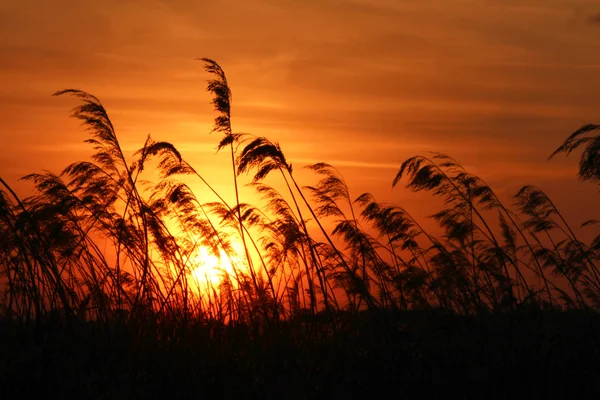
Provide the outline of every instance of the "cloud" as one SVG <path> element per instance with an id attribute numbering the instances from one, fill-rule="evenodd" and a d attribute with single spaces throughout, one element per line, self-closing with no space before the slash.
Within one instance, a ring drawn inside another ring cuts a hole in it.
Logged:
<path id="1" fill-rule="evenodd" d="M 589 17 L 588 20 L 590 24 L 596 25 L 600 25 L 600 12 L 595 14 L 594 14 Z"/>
<path id="2" fill-rule="evenodd" d="M 201 166 L 219 138 L 208 135 L 214 114 L 205 87 L 206 75 L 194 58 L 207 56 L 218 61 L 225 70 L 233 91 L 233 118 L 235 131 L 247 131 L 279 141 L 291 160 L 336 161 L 358 173 L 361 167 L 366 174 L 388 176 L 391 168 L 418 151 L 433 150 L 447 153 L 468 165 L 483 166 L 496 177 L 530 173 L 539 177 L 544 173 L 517 161 L 540 162 L 572 131 L 585 123 L 596 122 L 599 100 L 600 40 L 580 23 L 590 14 L 590 23 L 599 24 L 600 18 L 587 0 L 434 1 L 362 0 L 272 0 L 207 2 L 190 0 L 98 1 L 57 0 L 52 2 L 25 0 L 7 3 L 0 12 L 0 73 L 4 79 L 0 92 L 1 139 L 22 145 L 19 169 L 30 172 L 28 166 L 49 166 L 53 162 L 64 162 L 50 148 L 54 143 L 79 143 L 84 135 L 77 121 L 67 120 L 75 101 L 49 97 L 53 91 L 73 86 L 90 92 L 101 98 L 127 147 L 141 144 L 148 133 L 181 146 Z M 6 171 L 15 158 L 0 163 Z M 34 142 L 40 147 L 27 149 L 26 144 Z"/>
<path id="3" fill-rule="evenodd" d="M 334 160 L 328 160 L 327 163 L 335 167 L 341 166 L 346 167 L 353 167 L 361 169 L 367 168 L 391 170 L 395 170 L 399 169 L 400 164 L 394 163 L 388 163 L 366 162 L 359 162 L 351 160 Z M 309 165 L 321 162 L 324 160 L 315 159 L 311 159 L 295 158 L 290 160 L 293 163 L 305 164 Z"/>

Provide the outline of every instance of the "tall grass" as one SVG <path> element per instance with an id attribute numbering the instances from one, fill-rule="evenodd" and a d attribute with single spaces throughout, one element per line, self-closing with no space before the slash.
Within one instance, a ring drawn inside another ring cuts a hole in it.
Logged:
<path id="1" fill-rule="evenodd" d="M 235 202 L 229 205 L 198 170 L 187 162 L 174 144 L 149 138 L 130 160 L 122 153 L 116 130 L 98 97 L 72 88 L 55 94 L 74 96 L 79 103 L 71 115 L 80 120 L 90 136 L 85 140 L 95 151 L 90 160 L 71 163 L 58 175 L 46 171 L 23 177 L 35 186 L 35 195 L 21 199 L 4 180 L 0 180 L 0 313 L 4 318 L 32 323 L 54 316 L 65 322 L 76 320 L 141 322 L 142 331 L 151 328 L 150 320 L 184 326 L 192 321 L 253 327 L 257 332 L 269 324 L 323 314 L 335 331 L 337 315 L 365 310 L 442 309 L 466 315 L 523 308 L 599 309 L 600 305 L 600 234 L 590 243 L 581 242 L 551 199 L 540 188 L 525 186 L 515 194 L 513 204 L 504 204 L 486 182 L 465 170 L 454 158 L 438 153 L 418 155 L 403 162 L 391 184 L 415 191 L 425 191 L 444 200 L 444 208 L 432 216 L 444 233 L 435 238 L 404 207 L 379 202 L 369 192 L 353 197 L 340 172 L 324 162 L 307 166 L 319 178 L 316 185 L 301 187 L 279 144 L 264 138 L 233 132 L 231 122 L 231 92 L 222 68 L 213 60 L 201 59 L 212 78 L 207 82 L 216 112 L 214 131 L 224 134 L 217 149 L 227 149 L 231 157 Z M 598 125 L 588 125 L 573 133 L 552 156 L 584 146 L 579 177 L 596 183 L 600 178 Z M 198 265 L 198 250 L 207 249 L 231 268 L 217 281 L 195 282 L 192 272 Z M 244 204 L 239 192 L 239 176 L 252 174 L 251 186 L 263 197 L 261 205 Z M 182 177 L 195 178 L 212 191 L 218 201 L 199 198 Z M 147 191 L 142 178 L 147 168 L 156 168 L 160 178 Z M 281 185 L 272 188 L 263 181 L 271 174 Z"/>

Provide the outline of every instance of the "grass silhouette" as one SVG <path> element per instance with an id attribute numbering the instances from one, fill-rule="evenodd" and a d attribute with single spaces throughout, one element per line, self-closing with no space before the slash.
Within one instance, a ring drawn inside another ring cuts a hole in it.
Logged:
<path id="1" fill-rule="evenodd" d="M 368 192 L 353 198 L 340 172 L 326 162 L 308 166 L 320 179 L 315 186 L 300 187 L 280 145 L 267 138 L 232 132 L 231 123 L 231 92 L 223 70 L 215 61 L 203 58 L 216 115 L 213 131 L 224 134 L 217 149 L 229 149 L 236 203 L 229 205 L 171 143 L 148 139 L 129 161 L 122 152 L 113 122 L 97 97 L 79 90 L 64 90 L 54 94 L 74 96 L 80 103 L 71 114 L 82 121 L 94 152 L 90 160 L 72 163 L 58 175 L 46 172 L 24 176 L 35 185 L 36 194 L 22 199 L 0 177 L 0 334 L 4 345 L 0 381 L 8 394 L 31 395 L 39 384 L 49 397 L 139 398 L 160 396 L 195 397 L 203 395 L 296 398 L 366 396 L 384 389 L 393 394 L 424 398 L 459 394 L 462 398 L 549 397 L 600 393 L 597 360 L 600 295 L 600 234 L 589 244 L 580 241 L 549 197 L 540 188 L 525 186 L 515 194 L 513 206 L 506 206 L 482 179 L 466 171 L 454 158 L 438 153 L 413 156 L 401 164 L 392 184 L 414 191 L 425 191 L 444 200 L 444 208 L 432 216 L 444 233 L 435 238 L 402 207 L 379 202 Z M 584 181 L 600 181 L 600 126 L 587 124 L 567 138 L 551 157 L 583 147 L 579 175 Z M 231 269 L 216 283 L 208 280 L 201 291 L 193 283 L 194 255 L 202 248 L 227 261 Z M 241 202 L 237 177 L 252 173 L 252 186 L 264 201 L 257 206 Z M 219 201 L 205 202 L 181 179 L 195 176 Z M 156 167 L 160 180 L 152 185 L 141 178 L 151 164 Z M 283 193 L 263 181 L 269 175 L 280 180 Z M 110 244 L 101 250 L 100 241 Z"/>

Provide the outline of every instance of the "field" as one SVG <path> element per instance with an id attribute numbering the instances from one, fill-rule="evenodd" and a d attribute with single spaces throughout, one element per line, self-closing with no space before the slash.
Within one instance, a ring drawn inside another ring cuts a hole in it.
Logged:
<path id="1" fill-rule="evenodd" d="M 216 115 L 213 133 L 222 135 L 217 149 L 231 159 L 234 200 L 227 202 L 177 149 L 177 144 L 148 138 L 132 160 L 125 157 L 108 113 L 96 96 L 75 89 L 55 93 L 78 99 L 72 115 L 82 121 L 94 152 L 92 159 L 69 164 L 61 174 L 37 173 L 23 177 L 34 185 L 36 194 L 22 199 L 0 176 L 0 377 L 4 392 L 20 397 L 42 390 L 50 398 L 252 397 L 267 398 L 372 397 L 381 392 L 412 398 L 446 397 L 451 394 L 464 398 L 546 398 L 600 395 L 598 352 L 600 323 L 600 234 L 588 244 L 580 240 L 549 197 L 538 187 L 525 185 L 506 205 L 489 186 L 446 154 L 434 153 L 413 156 L 400 165 L 393 183 L 397 190 L 427 191 L 445 204 L 432 218 L 444 234 L 434 236 L 402 206 L 381 203 L 368 192 L 353 199 L 341 173 L 324 162 L 309 166 L 319 179 L 317 186 L 300 187 L 280 145 L 265 138 L 231 131 L 231 92 L 221 66 L 203 58 Z M 570 135 L 552 156 L 582 149 L 580 179 L 597 184 L 600 177 L 600 125 L 586 125 Z M 254 206 L 240 198 L 238 176 L 251 174 L 252 186 L 264 201 Z M 191 179 L 212 191 L 217 202 L 198 198 L 189 183 Z M 145 178 L 148 173 L 158 176 L 156 183 Z M 279 186 L 266 184 L 277 177 Z M 597 221 L 586 222 L 592 230 Z"/>

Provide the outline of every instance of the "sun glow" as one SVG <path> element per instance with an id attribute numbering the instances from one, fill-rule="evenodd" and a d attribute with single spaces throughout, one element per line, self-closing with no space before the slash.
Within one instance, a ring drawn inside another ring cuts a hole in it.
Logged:
<path id="1" fill-rule="evenodd" d="M 200 246 L 191 259 L 192 270 L 189 274 L 189 282 L 201 293 L 207 290 L 217 289 L 221 283 L 229 277 L 235 283 L 236 268 L 240 268 L 240 259 L 235 247 L 228 253 L 220 249 L 218 257 L 209 247 Z"/>

